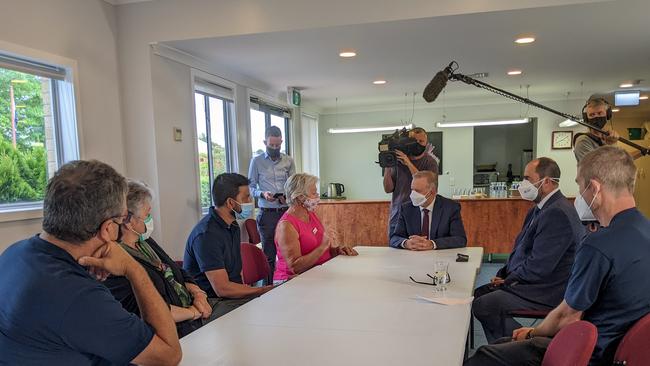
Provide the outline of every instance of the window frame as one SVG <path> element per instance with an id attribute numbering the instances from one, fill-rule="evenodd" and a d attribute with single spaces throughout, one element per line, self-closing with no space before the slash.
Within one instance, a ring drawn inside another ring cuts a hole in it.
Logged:
<path id="1" fill-rule="evenodd" d="M 0 53 L 7 56 L 23 61 L 27 64 L 31 63 L 44 65 L 49 67 L 63 70 L 65 74 L 61 81 L 49 76 L 50 86 L 50 95 L 52 106 L 52 126 L 56 144 L 55 145 L 57 168 L 66 162 L 64 160 L 65 156 L 72 156 L 76 159 L 80 159 L 83 155 L 82 122 L 79 105 L 79 86 L 77 61 L 46 52 L 29 48 L 0 40 Z M 0 204 L 0 222 L 13 222 L 25 220 L 39 219 L 43 218 L 43 200 L 38 201 Z M 63 129 L 61 113 L 61 97 L 58 93 L 62 92 L 58 86 L 58 82 L 64 82 L 70 85 L 72 93 L 69 99 L 71 116 L 71 126 L 65 127 L 65 129 L 74 131 L 74 146 L 61 146 L 63 140 L 61 136 Z M 21 72 L 39 75 L 37 71 L 17 70 Z"/>
<path id="2" fill-rule="evenodd" d="M 290 128 L 292 117 L 292 112 L 287 108 L 273 106 L 259 99 L 251 98 L 250 101 L 250 109 L 264 113 L 265 117 L 265 132 L 271 125 L 271 115 L 285 119 L 284 120 L 284 132 L 283 141 L 285 144 L 285 154 L 291 157 L 292 137 Z M 252 140 L 249 147 L 253 155 L 252 146 Z M 257 108 L 253 108 L 253 104 L 257 106 Z M 288 118 L 285 114 L 289 114 Z"/>
<path id="3" fill-rule="evenodd" d="M 208 92 L 198 90 L 195 88 L 193 95 L 195 99 L 197 94 L 203 96 L 204 100 L 204 111 L 206 126 L 206 142 L 208 146 L 207 150 L 208 160 L 208 172 L 209 190 L 211 191 L 214 181 L 214 159 L 211 148 L 212 138 L 212 121 L 210 117 L 210 111 L 209 98 L 213 98 L 221 100 L 223 105 L 224 127 L 224 138 L 225 144 L 224 148 L 226 153 L 226 172 L 232 172 L 232 155 L 231 126 L 233 122 L 235 105 L 234 101 Z M 215 204 L 210 193 L 210 206 L 205 207 L 203 205 L 201 201 L 201 187 L 200 168 L 197 163 L 197 168 L 198 187 L 199 197 L 198 202 L 202 214 L 207 214 L 209 207 Z M 196 119 L 195 117 L 194 131 L 196 136 Z M 196 149 L 197 156 L 196 160 L 198 163 L 198 145 Z M 198 134 L 195 139 L 198 141 Z M 196 114 L 196 106 L 195 108 L 195 116 Z"/>

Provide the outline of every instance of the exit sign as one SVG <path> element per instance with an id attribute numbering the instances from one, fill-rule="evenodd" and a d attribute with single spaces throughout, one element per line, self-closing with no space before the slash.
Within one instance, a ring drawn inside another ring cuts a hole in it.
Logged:
<path id="1" fill-rule="evenodd" d="M 295 107 L 299 107 L 301 104 L 301 95 L 299 90 L 295 88 L 291 87 L 290 86 L 287 90 L 287 103 Z"/>

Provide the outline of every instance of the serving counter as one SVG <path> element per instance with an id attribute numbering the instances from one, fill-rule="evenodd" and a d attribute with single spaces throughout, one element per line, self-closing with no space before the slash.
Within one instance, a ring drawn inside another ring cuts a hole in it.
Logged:
<path id="1" fill-rule="evenodd" d="M 533 206 L 532 202 L 517 198 L 470 198 L 457 200 L 461 205 L 461 214 L 468 240 L 468 246 L 483 247 L 485 254 L 510 253 L 516 236 L 520 231 L 527 212 Z M 385 200 L 337 200 L 323 199 L 317 209 L 317 213 L 325 226 L 333 228 L 339 232 L 343 243 L 349 245 L 388 246 L 388 219 L 390 202 Z"/>

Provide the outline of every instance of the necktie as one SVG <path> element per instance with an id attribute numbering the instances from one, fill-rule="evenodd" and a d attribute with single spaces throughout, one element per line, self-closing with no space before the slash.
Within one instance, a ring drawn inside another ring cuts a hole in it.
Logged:
<path id="1" fill-rule="evenodd" d="M 423 216 L 422 221 L 421 235 L 426 238 L 428 239 L 429 237 L 429 226 L 430 228 L 429 219 L 429 210 L 427 209 L 422 209 Z"/>

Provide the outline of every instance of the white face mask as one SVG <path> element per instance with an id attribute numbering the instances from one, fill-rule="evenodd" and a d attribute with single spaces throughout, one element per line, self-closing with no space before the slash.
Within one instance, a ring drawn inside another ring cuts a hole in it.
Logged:
<path id="1" fill-rule="evenodd" d="M 595 194 L 591 202 L 592 203 L 587 204 L 582 195 L 586 192 L 589 187 L 591 183 L 589 184 L 582 193 L 577 196 L 574 202 L 574 206 L 579 217 L 581 221 L 597 221 L 597 220 L 592 211 L 591 208 L 596 197 Z"/>
<path id="2" fill-rule="evenodd" d="M 544 181 L 542 180 L 534 184 L 529 181 L 530 180 L 525 179 L 519 184 L 518 190 L 522 198 L 526 200 L 533 201 L 538 197 L 539 191 L 538 187 L 536 185 Z"/>
<path id="3" fill-rule="evenodd" d="M 559 178 L 548 178 L 546 177 L 534 184 L 530 182 L 530 181 L 526 179 L 521 182 L 518 188 L 519 193 L 523 199 L 531 201 L 535 201 L 539 194 L 539 189 L 537 185 L 541 185 L 545 179 L 549 179 L 556 182 L 559 182 Z"/>
<path id="4" fill-rule="evenodd" d="M 414 190 L 411 191 L 410 197 L 411 201 L 414 206 L 418 207 L 424 204 L 427 200 L 427 198 L 428 194 L 424 195 Z"/>

